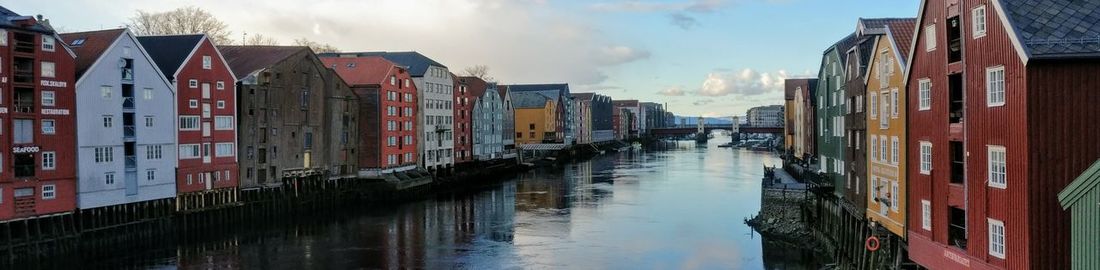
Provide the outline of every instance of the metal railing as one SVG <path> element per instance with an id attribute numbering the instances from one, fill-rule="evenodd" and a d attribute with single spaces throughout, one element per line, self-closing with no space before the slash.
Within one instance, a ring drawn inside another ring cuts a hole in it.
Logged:
<path id="1" fill-rule="evenodd" d="M 34 109 L 35 101 L 32 99 L 20 98 L 16 97 L 18 98 L 14 102 L 14 106 L 15 112 L 26 113 L 33 113 Z"/>
<path id="2" fill-rule="evenodd" d="M 125 156 L 125 168 L 128 169 L 136 169 L 137 157 L 135 156 Z"/>
<path id="3" fill-rule="evenodd" d="M 123 100 L 123 108 L 132 110 L 135 109 L 136 103 L 134 97 L 124 97 Z"/>
<path id="4" fill-rule="evenodd" d="M 125 125 L 124 128 L 124 137 L 131 138 L 135 137 L 136 135 L 136 127 L 133 125 Z"/>

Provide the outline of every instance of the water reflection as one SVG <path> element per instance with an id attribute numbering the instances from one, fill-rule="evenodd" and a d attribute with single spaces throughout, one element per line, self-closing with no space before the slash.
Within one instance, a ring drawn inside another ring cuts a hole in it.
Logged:
<path id="1" fill-rule="evenodd" d="M 267 228 L 243 230 L 228 237 L 169 247 L 176 250 L 175 256 L 157 256 L 137 267 L 200 269 L 246 268 L 255 269 L 608 269 L 802 269 L 801 255 L 783 251 L 790 248 L 763 243 L 742 221 L 759 209 L 762 163 L 777 162 L 771 154 L 718 148 L 715 141 L 709 148 L 695 148 L 691 142 L 667 144 L 660 151 L 642 151 L 604 155 L 589 161 L 526 172 L 492 189 L 466 194 L 451 194 L 424 201 L 393 206 L 359 209 L 336 215 L 329 214 L 303 215 Z"/>

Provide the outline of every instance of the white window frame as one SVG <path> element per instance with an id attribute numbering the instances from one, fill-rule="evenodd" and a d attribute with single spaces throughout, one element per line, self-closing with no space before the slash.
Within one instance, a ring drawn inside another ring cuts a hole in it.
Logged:
<path id="1" fill-rule="evenodd" d="M 1007 188 L 1007 154 L 1005 146 L 993 145 L 987 145 L 987 182 L 990 187 L 1005 189 Z M 999 156 L 999 161 L 994 159 Z"/>
<path id="2" fill-rule="evenodd" d="M 109 172 L 104 174 L 104 183 L 107 185 L 114 185 L 116 181 L 115 180 L 115 173 L 113 172 Z"/>
<path id="3" fill-rule="evenodd" d="M 1006 259 L 1007 245 L 1007 237 L 1006 239 L 1007 231 L 1003 221 L 998 220 L 991 218 L 987 218 L 988 227 L 987 234 L 989 246 L 988 247 L 988 252 L 991 256 L 1002 259 Z M 998 230 L 1000 234 L 997 234 Z"/>
<path id="4" fill-rule="evenodd" d="M 51 106 L 49 107 L 55 106 L 56 102 L 56 93 L 53 91 L 41 91 L 41 102 L 42 106 Z"/>
<path id="5" fill-rule="evenodd" d="M 56 71 L 56 65 L 54 62 L 46 61 L 41 61 L 40 64 L 40 76 L 44 78 L 55 78 L 57 74 Z"/>
<path id="6" fill-rule="evenodd" d="M 199 87 L 199 83 L 198 80 L 194 79 L 190 79 L 188 82 L 188 87 L 191 88 L 197 88 Z"/>
<path id="7" fill-rule="evenodd" d="M 985 36 L 987 31 L 987 17 L 985 4 L 980 6 L 973 8 L 971 12 L 971 26 L 972 38 L 977 39 Z"/>
<path id="8" fill-rule="evenodd" d="M 876 135 L 870 135 L 872 136 L 868 136 L 869 142 L 869 147 L 871 151 L 871 156 L 870 160 L 873 161 L 877 161 L 881 162 L 879 159 L 878 153 L 879 149 L 877 148 L 878 146 L 878 140 Z"/>
<path id="9" fill-rule="evenodd" d="M 155 181 L 156 179 L 156 170 L 154 169 L 147 169 L 146 172 L 146 177 L 147 181 Z"/>
<path id="10" fill-rule="evenodd" d="M 919 141 L 919 172 L 924 175 L 930 175 L 932 169 L 932 150 L 933 146 L 931 142 L 923 141 Z"/>
<path id="11" fill-rule="evenodd" d="M 193 108 L 198 108 L 199 104 L 198 100 L 194 99 L 190 99 L 189 102 L 189 108 L 195 109 Z"/>
<path id="12" fill-rule="evenodd" d="M 891 106 L 891 118 L 895 119 L 899 117 L 899 106 L 898 89 L 896 88 L 892 88 L 890 92 Z"/>
<path id="13" fill-rule="evenodd" d="M 216 108 L 219 109 L 225 109 L 226 107 L 226 102 L 223 100 L 220 100 L 216 101 Z"/>
<path id="14" fill-rule="evenodd" d="M 1006 97 L 1006 73 L 1004 65 L 1000 65 L 986 68 L 985 84 L 986 88 L 986 101 L 988 107 L 996 107 L 1005 105 Z M 999 94 L 999 101 L 997 98 L 997 94 Z M 999 75 L 999 79 L 994 77 Z"/>
<path id="15" fill-rule="evenodd" d="M 899 165 L 899 154 L 900 142 L 898 137 L 896 136 L 892 136 L 891 139 L 891 149 L 890 158 L 891 156 L 890 163 L 895 166 Z"/>
<path id="16" fill-rule="evenodd" d="M 922 213 L 921 228 L 926 231 L 932 231 L 932 209 L 931 204 L 929 200 L 925 200 L 921 200 Z"/>
<path id="17" fill-rule="evenodd" d="M 180 124 L 178 128 L 181 131 L 199 131 L 201 128 L 201 121 L 199 116 L 191 115 L 180 115 L 179 118 L 179 122 Z M 194 126 L 186 125 L 185 127 L 185 122 L 189 122 L 194 121 Z"/>
<path id="18" fill-rule="evenodd" d="M 47 152 L 42 152 L 42 159 L 41 163 L 42 170 L 55 170 L 56 168 L 56 152 L 52 151 L 45 151 Z"/>
<path id="19" fill-rule="evenodd" d="M 932 98 L 931 96 L 932 84 L 930 78 L 923 78 L 918 80 L 918 111 L 927 111 L 931 109 Z"/>
<path id="20" fill-rule="evenodd" d="M 112 128 L 113 126 L 113 115 L 103 115 L 102 118 L 102 124 L 104 128 Z"/>
<path id="21" fill-rule="evenodd" d="M 877 118 L 878 104 L 878 95 L 875 91 L 871 91 L 869 95 L 869 103 L 868 103 L 870 110 L 869 108 L 868 112 L 870 116 L 870 119 L 875 119 Z"/>
<path id="22" fill-rule="evenodd" d="M 216 143 L 215 148 L 215 157 L 233 157 L 235 152 L 234 143 Z M 222 150 L 226 150 L 225 147 L 228 147 L 228 152 L 222 154 Z"/>
<path id="23" fill-rule="evenodd" d="M 101 97 L 104 99 L 111 99 L 113 95 L 113 90 L 111 86 L 102 86 L 100 87 L 101 91 Z"/>
<path id="24" fill-rule="evenodd" d="M 202 67 L 204 70 L 208 70 L 212 69 L 212 57 L 208 55 L 204 55 L 203 57 L 202 55 Z"/>
<path id="25" fill-rule="evenodd" d="M 924 44 L 926 52 L 930 52 L 935 51 L 937 45 L 937 41 L 936 24 L 935 23 L 924 26 Z"/>
<path id="26" fill-rule="evenodd" d="M 214 130 L 234 130 L 235 128 L 233 116 L 215 116 L 215 125 Z M 224 126 L 223 124 L 227 124 L 225 123 L 228 122 L 228 126 Z"/>
<path id="27" fill-rule="evenodd" d="M 43 51 L 50 52 L 54 52 L 56 49 L 56 40 L 53 36 L 47 35 L 42 35 L 42 41 L 41 48 Z"/>
<path id="28" fill-rule="evenodd" d="M 40 125 L 42 134 L 47 135 L 57 134 L 56 133 L 56 120 L 54 119 L 41 119 L 42 123 Z M 47 123 L 51 123 L 49 125 L 45 124 Z"/>
<path id="29" fill-rule="evenodd" d="M 224 90 L 225 88 L 225 82 L 223 81 L 217 81 L 216 84 L 216 89 L 219 90 Z"/>
<path id="30" fill-rule="evenodd" d="M 899 213 L 899 195 L 900 187 L 898 181 L 890 181 L 891 185 L 890 206 L 891 210 L 895 213 Z"/>
<path id="31" fill-rule="evenodd" d="M 184 159 L 198 159 L 202 158 L 202 152 L 201 154 L 200 144 L 179 144 L 179 159 L 183 160 Z"/>
<path id="32" fill-rule="evenodd" d="M 48 185 L 43 185 L 41 188 L 41 198 L 44 200 L 52 200 L 56 198 L 56 186 L 53 184 L 46 184 Z"/>
<path id="33" fill-rule="evenodd" d="M 880 146 L 879 152 L 880 156 L 879 158 L 882 163 L 889 163 L 889 151 L 888 153 L 889 148 L 887 136 L 883 135 L 879 135 L 879 148 Z"/>

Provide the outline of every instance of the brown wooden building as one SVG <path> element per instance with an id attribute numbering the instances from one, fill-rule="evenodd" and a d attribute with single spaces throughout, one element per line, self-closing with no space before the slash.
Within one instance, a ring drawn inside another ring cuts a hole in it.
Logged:
<path id="1" fill-rule="evenodd" d="M 1095 143 L 1095 135 L 1100 127 L 1100 111 L 1094 107 L 1100 98 L 1100 48 L 1100 20 L 1096 11 L 1097 3 L 1089 1 L 1051 0 L 954 0 L 950 1 L 923 1 L 906 76 L 908 113 L 908 212 L 909 254 L 912 260 L 930 269 L 1068 269 L 1069 263 L 1070 233 L 1068 215 L 1059 208 L 1057 193 L 1100 156 L 1100 144 Z"/>
<path id="2" fill-rule="evenodd" d="M 356 121 L 358 114 L 357 97 L 348 86 L 333 70 L 326 67 L 308 47 L 276 46 L 219 46 L 221 52 L 237 77 L 238 101 L 238 147 L 241 189 L 246 189 L 280 185 L 286 180 L 305 177 L 321 177 L 325 178 L 354 177 L 357 171 L 356 148 L 358 137 Z"/>

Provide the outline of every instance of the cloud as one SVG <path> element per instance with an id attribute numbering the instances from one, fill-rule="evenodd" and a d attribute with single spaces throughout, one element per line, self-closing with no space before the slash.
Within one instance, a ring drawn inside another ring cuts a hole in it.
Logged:
<path id="1" fill-rule="evenodd" d="M 699 25 L 698 20 L 693 17 L 686 15 L 683 13 L 673 13 L 668 15 L 670 19 L 672 24 L 684 30 L 689 30 Z"/>
<path id="2" fill-rule="evenodd" d="M 687 93 L 680 87 L 671 87 L 658 91 L 657 93 L 658 95 L 667 96 L 683 96 Z"/>
<path id="3" fill-rule="evenodd" d="M 601 12 L 624 12 L 651 13 L 655 12 L 668 13 L 669 18 L 672 25 L 688 31 L 701 23 L 693 15 L 712 13 L 718 11 L 726 5 L 726 0 L 693 0 L 681 2 L 671 2 L 625 1 L 610 3 L 597 3 L 588 5 L 590 10 Z"/>
<path id="4" fill-rule="evenodd" d="M 599 49 L 594 58 L 601 64 L 610 66 L 623 64 L 635 61 L 649 58 L 652 55 L 647 51 L 619 45 L 620 46 L 607 46 Z"/>
<path id="5" fill-rule="evenodd" d="M 714 102 L 714 100 L 712 99 L 702 99 L 700 100 L 694 101 L 692 104 L 696 106 L 702 106 L 710 104 Z"/>
<path id="6" fill-rule="evenodd" d="M 767 72 L 761 73 L 752 69 L 747 68 L 736 72 L 729 72 L 717 71 L 709 73 L 703 82 L 700 90 L 696 92 L 697 96 L 720 97 L 735 94 L 743 96 L 752 96 L 776 92 L 782 92 L 784 80 L 790 77 L 788 73 L 784 70 L 779 70 L 775 72 Z"/>

